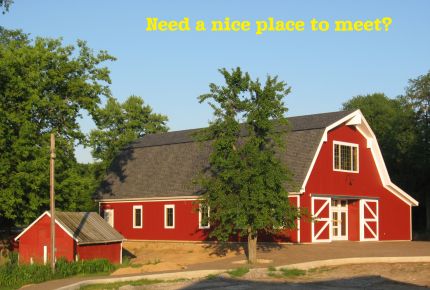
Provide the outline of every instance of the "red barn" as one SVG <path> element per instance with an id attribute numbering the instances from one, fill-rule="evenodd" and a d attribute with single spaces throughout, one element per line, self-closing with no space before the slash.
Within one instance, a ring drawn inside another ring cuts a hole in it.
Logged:
<path id="1" fill-rule="evenodd" d="M 106 258 L 113 263 L 122 263 L 122 243 L 125 238 L 120 234 L 107 223 L 96 212 L 58 212 L 55 214 L 56 258 L 64 258 L 69 261 L 78 260 L 85 260 Z M 49 212 L 45 212 L 40 216 L 14 239 L 19 241 L 19 263 L 47 263 L 50 258 L 51 249 L 50 244 L 50 224 L 51 216 Z"/>
<path id="2" fill-rule="evenodd" d="M 290 128 L 285 138 L 287 152 L 280 157 L 294 175 L 293 181 L 287 186 L 292 204 L 307 208 L 316 221 L 297 220 L 297 230 L 288 231 L 276 237 L 265 237 L 266 240 L 274 240 L 288 242 L 328 242 L 336 240 L 367 241 L 392 240 L 411 240 L 411 207 L 419 205 L 417 201 L 391 182 L 375 136 L 361 112 L 359 110 L 352 112 L 337 112 L 293 117 L 289 118 Z M 198 206 L 199 190 L 191 181 L 208 165 L 208 157 L 211 149 L 209 143 L 200 144 L 194 140 L 193 135 L 199 129 L 148 135 L 139 139 L 121 152 L 114 161 L 104 182 L 98 198 L 100 211 L 107 221 L 129 240 L 152 240 L 201 241 L 206 240 L 210 225 L 202 224 L 201 214 L 211 214 Z"/>

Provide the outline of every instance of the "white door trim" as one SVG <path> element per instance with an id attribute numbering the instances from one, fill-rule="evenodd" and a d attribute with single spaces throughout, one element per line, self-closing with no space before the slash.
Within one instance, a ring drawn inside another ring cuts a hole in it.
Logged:
<path id="1" fill-rule="evenodd" d="M 360 205 L 360 241 L 378 241 L 379 239 L 379 201 L 374 199 L 360 199 L 359 203 Z M 365 238 L 364 233 L 365 227 L 373 236 L 373 238 Z M 376 224 L 376 232 L 369 226 L 368 222 L 375 222 Z M 368 218 L 364 218 L 364 212 L 366 208 L 372 217 Z M 374 212 L 368 204 L 370 203 L 375 203 L 376 205 L 375 210 Z"/>
<path id="2" fill-rule="evenodd" d="M 311 226 L 311 234 L 312 242 L 331 242 L 332 240 L 332 227 L 331 218 L 332 214 L 331 209 L 331 197 L 312 197 L 311 200 L 311 208 L 312 216 L 314 219 Z M 325 201 L 321 207 L 319 208 L 317 212 L 315 212 L 315 202 L 316 200 L 320 200 Z M 329 234 L 329 238 L 327 239 L 319 239 L 319 237 L 327 228 L 328 227 Z M 317 233 L 315 233 L 315 221 L 318 222 L 323 222 L 325 223 Z M 327 207 L 329 211 L 328 217 L 319 217 L 319 214 Z"/>

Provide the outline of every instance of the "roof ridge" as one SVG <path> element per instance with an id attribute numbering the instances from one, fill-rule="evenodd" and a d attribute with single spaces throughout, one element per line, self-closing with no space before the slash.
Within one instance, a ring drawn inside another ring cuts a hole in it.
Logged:
<path id="1" fill-rule="evenodd" d="M 144 136 L 132 142 L 128 145 L 124 147 L 125 150 L 135 148 L 140 148 L 158 146 L 169 145 L 196 142 L 191 136 L 191 133 L 200 131 L 209 127 L 202 127 L 200 128 L 196 128 L 150 134 Z M 292 116 L 286 118 L 289 122 L 291 131 L 302 131 L 320 129 L 325 128 L 336 121 L 351 113 L 351 111 L 333 111 L 335 112 L 330 112 L 314 114 Z M 241 123 L 243 126 L 245 123 Z"/>

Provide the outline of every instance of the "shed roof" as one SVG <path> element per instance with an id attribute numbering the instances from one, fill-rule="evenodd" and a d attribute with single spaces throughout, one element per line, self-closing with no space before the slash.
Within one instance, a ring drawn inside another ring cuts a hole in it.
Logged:
<path id="1" fill-rule="evenodd" d="M 96 198 L 101 199 L 122 199 L 156 197 L 190 196 L 199 195 L 199 188 L 191 182 L 207 166 L 211 147 L 209 142 L 200 143 L 195 140 L 194 134 L 202 129 L 187 130 L 147 135 L 137 140 L 124 149 L 114 160 L 104 180 Z M 292 117 L 288 118 L 289 124 L 289 132 L 285 135 L 287 149 L 285 154 L 281 155 L 282 160 L 293 174 L 293 180 L 287 184 L 287 190 L 291 192 L 298 191 L 305 178 L 326 127 L 341 119 L 351 113 L 346 111 L 335 112 Z M 279 130 L 288 130 L 284 126 Z M 246 132 L 242 131 L 242 136 L 246 136 Z"/>
<path id="2" fill-rule="evenodd" d="M 94 212 L 57 212 L 55 215 L 57 221 L 77 240 L 78 244 L 88 244 L 101 243 L 124 240 L 124 237 L 104 220 L 98 213 Z"/>
<path id="3" fill-rule="evenodd" d="M 115 242 L 119 242 L 124 240 L 123 236 L 106 222 L 100 215 L 95 212 L 56 212 L 55 216 L 56 223 L 80 245 L 83 244 L 95 244 Z M 50 217 L 50 213 L 46 211 L 31 224 L 20 233 L 14 240 L 18 240 L 22 235 L 42 218 L 46 215 Z"/>

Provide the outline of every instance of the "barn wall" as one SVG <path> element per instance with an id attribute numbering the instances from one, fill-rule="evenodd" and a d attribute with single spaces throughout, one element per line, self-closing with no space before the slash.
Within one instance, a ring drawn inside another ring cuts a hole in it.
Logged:
<path id="1" fill-rule="evenodd" d="M 109 260 L 111 263 L 118 264 L 121 262 L 121 242 L 114 243 L 103 244 L 85 245 L 77 245 L 77 253 L 80 260 L 103 259 L 103 258 Z"/>
<path id="2" fill-rule="evenodd" d="M 341 126 L 329 131 L 327 141 L 322 146 L 307 184 L 306 191 L 301 198 L 301 206 L 311 209 L 311 194 L 338 195 L 366 197 L 366 196 L 379 198 L 379 240 L 410 240 L 410 206 L 402 201 L 397 197 L 383 187 L 371 151 L 367 147 L 367 139 L 353 127 L 347 126 Z M 333 170 L 333 140 L 359 144 L 359 173 L 339 172 Z M 311 223 L 304 221 L 300 224 L 302 229 L 301 236 L 303 242 L 311 242 Z M 359 229 L 351 228 L 352 224 L 350 223 L 350 230 L 355 238 Z"/>
<path id="3" fill-rule="evenodd" d="M 206 241 L 211 239 L 208 236 L 210 229 L 199 229 L 199 222 L 198 205 L 195 200 L 185 200 L 180 201 L 172 201 L 124 202 L 102 202 L 100 205 L 100 213 L 103 217 L 103 211 L 108 208 L 114 210 L 114 228 L 123 235 L 126 239 L 135 240 L 164 240 L 187 241 Z M 263 241 L 280 241 L 284 242 L 297 241 L 297 230 L 283 232 L 275 236 L 262 234 L 260 240 Z M 164 229 L 164 205 L 175 204 L 175 229 Z M 141 205 L 143 209 L 143 225 L 141 229 L 133 228 L 133 206 Z M 290 197 L 292 204 L 296 205 L 297 201 L 297 197 Z M 231 239 L 233 241 L 243 241 L 239 236 Z"/>
<path id="4" fill-rule="evenodd" d="M 114 210 L 114 228 L 123 235 L 126 239 L 137 240 L 173 240 L 196 241 L 206 240 L 208 231 L 204 230 L 198 229 L 198 205 L 192 200 L 180 201 L 162 201 L 140 202 L 103 203 L 100 207 L 102 216 L 104 208 L 109 208 Z M 171 205 L 175 205 L 175 229 L 164 229 L 164 205 Z M 138 229 L 133 228 L 133 205 L 142 205 L 143 211 L 143 227 Z"/>
<path id="5" fill-rule="evenodd" d="M 48 248 L 48 262 L 50 258 L 51 249 L 50 244 L 50 219 L 48 215 L 45 215 L 25 233 L 19 238 L 19 259 L 20 263 L 30 263 L 30 259 L 32 256 L 34 263 L 43 263 L 43 248 L 45 244 Z M 74 240 L 60 227 L 56 223 L 55 227 L 56 241 L 56 249 L 57 247 L 56 258 L 58 259 L 62 257 L 70 261 L 74 260 Z"/>

